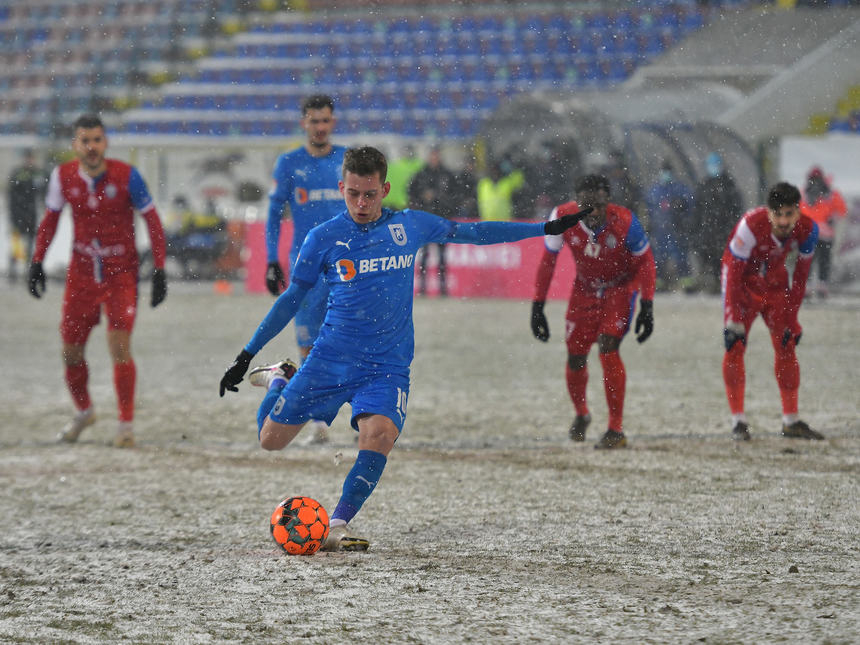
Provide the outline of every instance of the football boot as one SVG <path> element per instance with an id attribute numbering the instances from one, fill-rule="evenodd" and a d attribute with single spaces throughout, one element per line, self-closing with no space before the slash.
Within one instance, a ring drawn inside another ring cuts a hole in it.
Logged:
<path id="1" fill-rule="evenodd" d="M 119 425 L 118 430 L 114 438 L 114 446 L 118 448 L 131 448 L 135 447 L 135 438 L 133 430 L 133 426 L 131 422 L 120 422 Z"/>
<path id="2" fill-rule="evenodd" d="M 732 436 L 733 440 L 740 441 L 749 441 L 751 437 L 747 423 L 743 421 L 738 421 L 735 425 L 732 430 Z"/>
<path id="3" fill-rule="evenodd" d="M 783 423 L 782 430 L 782 436 L 789 438 L 798 438 L 810 440 L 823 440 L 824 436 L 820 433 L 810 428 L 808 424 L 801 420 L 799 420 L 787 425 Z"/>
<path id="4" fill-rule="evenodd" d="M 95 423 L 96 417 L 93 408 L 91 407 L 86 410 L 78 412 L 75 416 L 63 429 L 58 436 L 58 441 L 69 443 L 73 443 L 77 441 L 80 435 L 85 428 Z"/>
<path id="5" fill-rule="evenodd" d="M 280 376 L 288 380 L 295 374 L 298 368 L 296 364 L 290 359 L 285 359 L 277 363 L 271 365 L 254 367 L 250 372 L 248 376 L 248 380 L 252 386 L 263 387 L 268 388 L 273 378 Z"/>
<path id="6" fill-rule="evenodd" d="M 326 539 L 321 548 L 322 551 L 367 551 L 369 548 L 369 541 L 365 538 L 356 536 L 351 533 L 347 525 L 341 524 L 330 528 L 329 534 Z"/>
<path id="7" fill-rule="evenodd" d="M 595 445 L 595 449 L 618 449 L 626 447 L 627 443 L 626 436 L 621 432 L 608 429 L 602 436 L 600 440 Z"/>
<path id="8" fill-rule="evenodd" d="M 577 415 L 573 421 L 569 429 L 569 436 L 572 441 L 579 442 L 585 441 L 587 427 L 588 427 L 592 419 L 590 414 L 583 415 Z"/>

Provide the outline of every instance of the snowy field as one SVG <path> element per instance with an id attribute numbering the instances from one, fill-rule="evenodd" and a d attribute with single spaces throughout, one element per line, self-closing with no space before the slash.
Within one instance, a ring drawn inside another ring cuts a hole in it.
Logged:
<path id="1" fill-rule="evenodd" d="M 621 348 L 629 372 L 625 421 L 631 447 L 608 453 L 592 449 L 607 420 L 598 359 L 592 354 L 589 399 L 595 420 L 584 445 L 566 439 L 572 412 L 563 379 L 562 303 L 547 306 L 552 335 L 548 345 L 532 339 L 527 302 L 426 300 L 416 302 L 416 349 L 408 422 L 378 488 L 353 524 L 372 541 L 369 553 L 289 557 L 279 552 L 269 536 L 268 516 L 282 497 L 304 493 L 333 509 L 356 450 L 345 410 L 332 427 L 334 443 L 323 447 L 292 446 L 277 454 L 258 449 L 254 418 L 261 391 L 242 383 L 239 393 L 218 398 L 218 380 L 271 303 L 267 295 L 215 295 L 210 285 L 174 284 L 165 305 L 155 310 L 142 305 L 133 345 L 138 367 L 137 449 L 121 452 L 109 446 L 117 422 L 103 324 L 90 341 L 91 390 L 100 419 L 75 446 L 56 445 L 54 437 L 73 409 L 63 382 L 57 331 L 62 285 L 52 282 L 42 302 L 29 297 L 20 283 L 13 291 L 3 283 L 0 394 L 0 642 L 279 643 L 665 643 L 856 643 L 860 632 L 860 423 L 858 419 L 859 299 L 837 299 L 803 306 L 801 415 L 828 438 L 815 443 L 782 439 L 770 344 L 760 320 L 753 329 L 747 356 L 748 414 L 754 441 L 739 446 L 731 441 L 721 377 L 722 338 L 719 300 L 712 297 L 657 296 L 655 335 L 642 346 L 629 337 Z M 291 327 L 259 355 L 261 363 L 296 354 Z"/>

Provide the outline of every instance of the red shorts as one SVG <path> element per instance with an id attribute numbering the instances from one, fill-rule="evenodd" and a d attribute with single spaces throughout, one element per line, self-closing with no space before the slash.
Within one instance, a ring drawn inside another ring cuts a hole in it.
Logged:
<path id="1" fill-rule="evenodd" d="M 62 340 L 65 344 L 84 345 L 93 327 L 99 323 L 102 305 L 108 321 L 109 329 L 131 331 L 134 325 L 137 303 L 137 275 L 133 272 L 123 272 L 108 277 L 101 283 L 96 283 L 89 280 L 76 280 L 70 276 L 67 282 L 63 302 L 60 330 Z"/>
<path id="2" fill-rule="evenodd" d="M 606 291 L 602 297 L 598 297 L 578 292 L 574 294 L 568 308 L 565 334 L 568 353 L 572 355 L 586 355 L 601 334 L 621 338 L 628 332 L 637 293 L 629 289 L 614 289 Z"/>
<path id="3" fill-rule="evenodd" d="M 756 295 L 746 290 L 742 299 L 735 308 L 733 316 L 734 320 L 730 320 L 725 305 L 725 299 L 723 299 L 723 305 L 724 327 L 728 327 L 731 322 L 739 322 L 743 324 L 747 337 L 751 326 L 757 316 L 761 315 L 771 334 L 777 333 L 781 335 L 783 322 L 781 317 L 783 310 L 783 302 L 785 298 L 785 290 L 781 289 L 777 291 L 768 291 L 761 295 Z"/>

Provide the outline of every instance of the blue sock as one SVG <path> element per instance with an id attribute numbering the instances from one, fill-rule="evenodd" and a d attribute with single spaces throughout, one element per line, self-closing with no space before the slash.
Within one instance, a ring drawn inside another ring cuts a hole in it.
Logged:
<path id="1" fill-rule="evenodd" d="M 387 459 L 386 455 L 370 450 L 360 450 L 354 465 L 344 481 L 342 495 L 331 517 L 332 520 L 337 519 L 348 523 L 356 514 L 373 491 L 384 469 Z"/>
<path id="2" fill-rule="evenodd" d="M 278 381 L 272 383 L 272 387 L 267 392 L 262 401 L 257 413 L 258 433 L 258 440 L 263 424 L 274 406 L 286 384 L 286 380 L 278 379 Z"/>

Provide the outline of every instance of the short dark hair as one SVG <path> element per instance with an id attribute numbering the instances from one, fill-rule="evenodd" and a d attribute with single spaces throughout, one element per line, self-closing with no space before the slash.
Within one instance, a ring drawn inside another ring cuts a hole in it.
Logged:
<path id="1" fill-rule="evenodd" d="M 301 108 L 303 116 L 307 114 L 309 110 L 322 109 L 327 107 L 334 112 L 334 101 L 330 96 L 322 94 L 315 94 L 307 97 L 303 100 Z"/>
<path id="2" fill-rule="evenodd" d="M 98 127 L 104 129 L 104 124 L 98 115 L 89 113 L 79 116 L 73 124 L 73 132 L 80 128 L 89 129 Z"/>
<path id="3" fill-rule="evenodd" d="M 388 164 L 384 154 L 376 148 L 369 146 L 350 148 L 345 151 L 342 171 L 343 177 L 348 172 L 364 177 L 378 174 L 382 183 L 386 182 Z"/>
<path id="4" fill-rule="evenodd" d="M 610 194 L 610 185 L 608 180 L 605 176 L 597 174 L 588 174 L 581 177 L 576 183 L 575 188 L 576 192 L 585 191 L 592 191 L 605 190 L 607 194 Z"/>
<path id="5" fill-rule="evenodd" d="M 789 206 L 798 205 L 801 200 L 801 195 L 799 189 L 795 186 L 787 182 L 779 182 L 769 189 L 767 200 L 767 204 L 770 209 L 775 211 L 784 206 Z"/>

